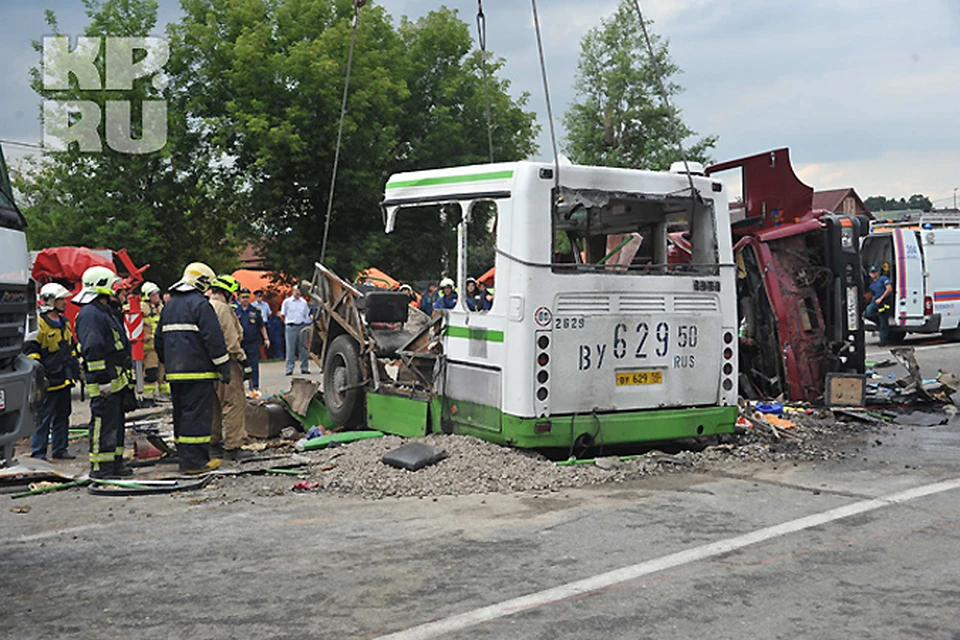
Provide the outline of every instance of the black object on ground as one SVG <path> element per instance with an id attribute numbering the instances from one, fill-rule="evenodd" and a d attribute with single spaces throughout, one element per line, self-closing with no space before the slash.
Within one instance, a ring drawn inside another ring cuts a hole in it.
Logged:
<path id="1" fill-rule="evenodd" d="M 423 443 L 411 443 L 388 452 L 383 456 L 382 461 L 389 466 L 415 471 L 438 462 L 447 456 L 446 451 Z"/>
<path id="2" fill-rule="evenodd" d="M 933 413 L 918 411 L 899 415 L 894 420 L 895 424 L 915 426 L 936 426 L 945 424 L 949 421 L 949 417 L 943 413 Z"/>
<path id="3" fill-rule="evenodd" d="M 88 490 L 93 495 L 121 496 L 125 497 L 141 495 L 164 494 L 201 489 L 211 480 L 213 476 L 208 476 L 195 480 L 178 480 L 172 484 L 149 484 L 150 480 L 139 483 L 135 480 L 125 481 L 114 481 L 107 483 L 97 483 L 89 485 Z"/>

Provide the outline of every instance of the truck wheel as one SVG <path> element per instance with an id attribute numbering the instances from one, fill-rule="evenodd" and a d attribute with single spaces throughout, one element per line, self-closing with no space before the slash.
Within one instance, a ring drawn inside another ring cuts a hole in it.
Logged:
<path id="1" fill-rule="evenodd" d="M 325 405 L 332 420 L 338 425 L 350 427 L 358 426 L 363 423 L 364 391 L 358 386 L 361 381 L 360 356 L 356 342 L 349 335 L 340 335 L 330 343 L 323 369 L 323 393 Z"/>

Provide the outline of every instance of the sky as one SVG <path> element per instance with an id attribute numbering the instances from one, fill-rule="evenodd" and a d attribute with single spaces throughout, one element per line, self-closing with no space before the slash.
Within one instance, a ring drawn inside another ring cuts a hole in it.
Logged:
<path id="1" fill-rule="evenodd" d="M 960 177 L 960 0 L 807 0 L 787 2 L 764 0 L 641 0 L 645 14 L 654 20 L 653 31 L 669 40 L 671 56 L 683 73 L 674 78 L 686 91 L 673 100 L 694 132 L 720 136 L 712 155 L 718 162 L 787 146 L 799 177 L 817 190 L 854 186 L 862 197 L 879 194 L 897 198 L 923 192 L 939 206 L 951 206 Z M 55 10 L 62 34 L 77 35 L 87 22 L 80 0 L 0 0 L 0 139 L 39 143 L 38 99 L 29 86 L 29 69 L 40 61 L 30 42 L 50 33 L 42 17 L 44 8 Z M 575 97 L 574 80 L 582 36 L 615 11 L 616 0 L 537 0 L 554 118 L 562 149 L 562 115 Z M 552 156 L 530 4 L 519 0 L 485 0 L 488 49 L 507 60 L 503 75 L 511 80 L 514 93 L 526 92 L 542 126 L 540 159 Z M 458 10 L 463 20 L 474 25 L 477 4 L 471 0 L 380 0 L 394 18 L 420 16 L 442 4 Z M 160 26 L 179 19 L 179 0 L 160 0 Z M 3 145 L 9 161 L 15 164 L 28 150 Z"/>

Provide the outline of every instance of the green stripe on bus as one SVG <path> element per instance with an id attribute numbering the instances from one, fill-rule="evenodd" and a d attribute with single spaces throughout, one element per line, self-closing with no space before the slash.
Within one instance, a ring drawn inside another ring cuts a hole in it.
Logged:
<path id="1" fill-rule="evenodd" d="M 446 176 L 431 178 L 424 178 L 402 181 L 388 182 L 385 189 L 390 189 L 408 187 L 419 187 L 473 182 L 491 180 L 509 179 L 513 177 L 514 170 L 499 171 L 475 174 L 454 176 Z"/>
<path id="2" fill-rule="evenodd" d="M 466 338 L 476 340 L 501 343 L 505 340 L 503 331 L 481 328 L 474 328 L 448 325 L 445 329 L 446 335 L 450 337 Z"/>

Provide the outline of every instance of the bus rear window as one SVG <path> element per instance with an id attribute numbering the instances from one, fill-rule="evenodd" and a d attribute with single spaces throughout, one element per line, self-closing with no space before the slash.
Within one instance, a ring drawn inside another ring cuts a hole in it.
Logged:
<path id="1" fill-rule="evenodd" d="M 553 268 L 555 272 L 598 272 L 668 275 L 718 275 L 718 252 L 715 215 L 711 199 L 697 202 L 688 197 L 653 195 L 563 188 L 553 212 Z"/>

